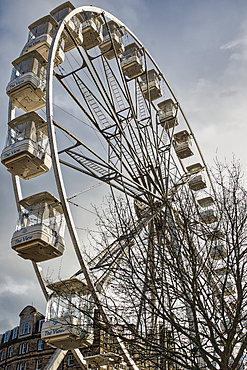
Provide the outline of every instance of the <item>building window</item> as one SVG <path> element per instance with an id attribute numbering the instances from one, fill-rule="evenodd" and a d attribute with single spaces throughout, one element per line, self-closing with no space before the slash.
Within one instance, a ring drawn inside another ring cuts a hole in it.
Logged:
<path id="1" fill-rule="evenodd" d="M 31 321 L 29 322 L 23 323 L 21 327 L 21 335 L 30 334 L 31 330 Z"/>
<path id="2" fill-rule="evenodd" d="M 69 355 L 68 358 L 68 366 L 73 366 L 74 362 L 74 356 L 73 355 Z"/>
<path id="3" fill-rule="evenodd" d="M 1 353 L 1 361 L 5 360 L 4 359 L 5 354 L 5 350 L 4 349 Z"/>
<path id="4" fill-rule="evenodd" d="M 18 370 L 26 370 L 26 362 L 22 362 L 24 363 L 17 364 L 19 365 L 19 369 L 17 365 L 17 369 Z"/>
<path id="5" fill-rule="evenodd" d="M 13 335 L 12 339 L 16 339 L 18 334 L 18 327 L 15 327 L 13 330 Z"/>
<path id="6" fill-rule="evenodd" d="M 22 354 L 28 353 L 28 351 L 29 343 L 23 343 L 22 346 Z"/>
<path id="7" fill-rule="evenodd" d="M 10 347 L 9 352 L 9 357 L 10 359 L 13 355 L 13 353 L 14 347 Z"/>
<path id="8" fill-rule="evenodd" d="M 42 359 L 38 359 L 36 363 L 36 370 L 41 370 L 42 368 Z"/>
<path id="9" fill-rule="evenodd" d="M 39 340 L 38 343 L 38 351 L 40 351 L 44 349 L 44 341 L 43 340 Z"/>
<path id="10" fill-rule="evenodd" d="M 4 335 L 4 343 L 8 342 L 10 335 L 9 337 L 10 331 L 7 331 Z"/>
<path id="11" fill-rule="evenodd" d="M 31 327 L 32 323 L 30 320 L 29 322 L 23 323 L 21 326 L 21 335 L 23 335 L 30 334 L 31 332 Z"/>
<path id="12" fill-rule="evenodd" d="M 20 345 L 19 350 L 19 354 L 24 354 L 28 353 L 29 343 L 24 343 Z"/>
<path id="13" fill-rule="evenodd" d="M 44 319 L 40 319 L 42 320 L 39 320 L 39 324 L 38 331 L 40 332 L 42 330 L 43 322 L 44 324 Z"/>
<path id="14" fill-rule="evenodd" d="M 7 368 L 7 370 L 11 370 L 11 365 L 8 365 Z"/>

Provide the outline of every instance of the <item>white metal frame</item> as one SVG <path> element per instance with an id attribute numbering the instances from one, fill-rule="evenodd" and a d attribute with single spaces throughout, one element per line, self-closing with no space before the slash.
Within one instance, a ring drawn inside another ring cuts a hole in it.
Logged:
<path id="1" fill-rule="evenodd" d="M 55 132 L 53 121 L 53 75 L 54 63 L 56 56 L 56 52 L 60 38 L 63 34 L 66 23 L 76 14 L 85 11 L 95 12 L 104 16 L 115 22 L 134 38 L 135 41 L 145 52 L 166 84 L 186 123 L 190 134 L 192 136 L 202 161 L 203 165 L 207 172 L 212 188 L 213 188 L 209 173 L 205 162 L 195 137 L 183 111 L 179 105 L 178 101 L 175 95 L 162 72 L 150 54 L 137 37 L 133 34 L 131 30 L 127 27 L 118 19 L 109 13 L 100 8 L 92 6 L 82 6 L 70 12 L 63 20 L 60 24 L 53 39 L 50 50 L 47 70 L 46 99 L 46 109 L 48 130 L 51 150 L 51 154 L 56 182 L 59 195 L 62 205 L 68 228 L 75 252 L 88 286 L 92 294 L 95 303 L 98 308 L 105 323 L 110 326 L 110 322 L 105 314 L 99 295 L 90 276 L 90 273 L 81 253 L 80 242 L 77 233 L 68 201 L 59 161 Z M 47 365 L 45 370 L 56 370 L 64 357 L 67 351 L 57 350 L 56 351 Z M 42 290 L 46 299 L 48 299 L 49 294 L 43 274 L 42 269 L 39 263 L 33 263 L 34 269 Z M 19 201 L 23 198 L 19 178 L 16 176 L 12 176 L 15 197 L 18 210 L 20 209 Z M 124 352 L 129 364 L 134 370 L 138 370 L 138 368 L 125 347 L 124 343 L 117 337 L 119 344 Z M 86 364 L 79 350 L 72 351 L 83 368 Z M 8 120 L 15 119 L 15 110 L 10 99 L 9 106 Z"/>

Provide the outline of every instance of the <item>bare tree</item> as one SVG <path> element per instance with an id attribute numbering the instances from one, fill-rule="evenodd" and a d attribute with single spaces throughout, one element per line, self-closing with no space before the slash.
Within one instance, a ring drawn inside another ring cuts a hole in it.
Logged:
<path id="1" fill-rule="evenodd" d="M 90 235 L 90 251 L 98 252 L 93 259 L 88 258 L 88 263 L 94 278 L 96 290 L 101 294 L 101 300 L 104 310 L 110 319 L 108 324 L 104 323 L 90 294 L 78 295 L 76 308 L 70 303 L 71 316 L 79 308 L 84 321 L 84 332 L 88 337 L 87 346 L 82 352 L 91 355 L 109 353 L 125 357 L 116 337 L 121 340 L 139 368 L 170 370 L 181 369 L 218 369 L 225 370 L 244 369 L 247 349 L 246 314 L 247 295 L 246 274 L 247 252 L 247 193 L 244 186 L 240 163 L 233 161 L 230 165 L 216 161 L 211 175 L 216 189 L 214 194 L 204 194 L 204 198 L 197 198 L 186 185 L 163 203 L 156 201 L 147 202 L 136 199 L 131 201 L 128 197 L 109 195 L 100 209 L 94 208 L 98 215 L 98 233 Z M 68 293 L 58 299 L 64 301 L 65 307 L 68 299 L 69 290 L 63 289 Z M 212 201 L 216 207 L 213 212 Z M 114 357 L 118 363 L 120 357 Z"/>
<path id="2" fill-rule="evenodd" d="M 181 369 L 237 369 L 244 368 L 247 341 L 246 330 L 246 278 L 247 194 L 243 184 L 243 177 L 240 164 L 234 161 L 229 165 L 216 161 L 212 176 L 215 185 L 216 193 L 205 198 L 212 198 L 216 206 L 216 213 L 212 213 L 209 207 L 203 214 L 188 188 L 184 187 L 163 205 L 153 202 L 150 207 L 138 200 L 133 204 L 122 198 L 108 197 L 98 215 L 98 224 L 100 239 L 91 238 L 91 247 L 98 248 L 99 256 L 90 265 L 101 288 L 102 300 L 116 330 L 126 344 L 140 368 Z"/>

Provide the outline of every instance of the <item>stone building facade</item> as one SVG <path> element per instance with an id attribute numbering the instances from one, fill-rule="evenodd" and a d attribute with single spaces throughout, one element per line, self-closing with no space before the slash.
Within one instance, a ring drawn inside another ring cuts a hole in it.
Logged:
<path id="1" fill-rule="evenodd" d="M 0 370 L 44 370 L 55 349 L 47 345 L 41 338 L 41 330 L 44 319 L 44 315 L 37 311 L 35 307 L 31 306 L 26 306 L 19 315 L 20 317 L 19 326 L 0 334 Z M 57 370 L 79 370 L 81 368 L 74 357 L 70 350 L 68 352 Z"/>

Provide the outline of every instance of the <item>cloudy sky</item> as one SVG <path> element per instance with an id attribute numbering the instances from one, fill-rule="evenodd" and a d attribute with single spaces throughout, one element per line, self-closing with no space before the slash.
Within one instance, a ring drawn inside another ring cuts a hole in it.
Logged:
<path id="1" fill-rule="evenodd" d="M 247 177 L 246 137 L 247 132 L 247 2 L 243 0 L 126 0 L 94 0 L 93 5 L 103 8 L 117 17 L 133 31 L 149 51 L 163 72 L 180 102 L 198 141 L 206 162 L 211 166 L 216 155 L 223 161 L 225 157 L 229 162 L 233 155 L 240 159 Z M 10 247 L 10 240 L 15 228 L 17 215 L 10 175 L 2 165 L 0 171 L 1 180 L 0 205 L 1 218 L 0 297 L 0 334 L 18 324 L 18 314 L 27 304 L 32 304 L 42 313 L 45 309 L 45 302 L 32 268 L 31 262 L 22 260 Z M 1 127 L 1 149 L 4 145 L 7 123 L 8 99 L 5 93 L 11 70 L 11 62 L 18 57 L 27 37 L 27 26 L 47 14 L 54 8 L 60 4 L 60 0 L 0 0 L 0 39 L 1 51 L 0 55 L 1 67 L 0 81 Z M 58 273 L 47 263 L 44 270 L 47 277 Z M 72 266 L 74 262 L 73 258 L 68 254 L 63 264 Z M 31 182 L 27 187 L 27 195 L 35 191 Z M 89 5 L 78 0 L 73 0 L 74 6 Z M 47 179 L 53 181 L 51 172 Z M 94 193 L 98 202 L 99 194 Z"/>

